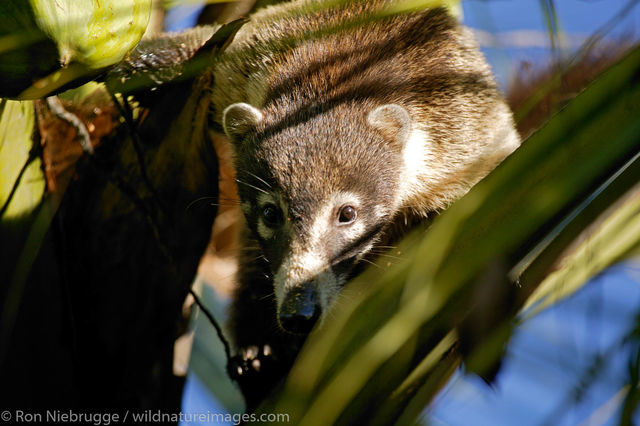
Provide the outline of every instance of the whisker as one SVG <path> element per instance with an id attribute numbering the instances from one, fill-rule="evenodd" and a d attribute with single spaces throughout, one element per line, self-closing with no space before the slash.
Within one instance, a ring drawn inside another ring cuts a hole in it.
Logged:
<path id="1" fill-rule="evenodd" d="M 219 198 L 217 201 L 219 202 L 233 204 L 240 205 L 241 203 L 241 201 L 237 199 L 233 199 Z"/>
<path id="2" fill-rule="evenodd" d="M 217 254 L 238 253 L 243 252 L 248 253 L 250 252 L 259 250 L 259 248 L 248 247 L 244 247 L 242 248 L 229 248 L 221 250 L 216 250 L 215 253 Z"/>
<path id="3" fill-rule="evenodd" d="M 234 282 L 237 275 L 237 271 L 229 274 L 226 274 L 218 278 L 218 281 L 226 281 L 234 279 Z M 235 282 L 233 283 L 236 284 Z"/>
<path id="4" fill-rule="evenodd" d="M 278 324 L 277 319 L 273 319 L 275 320 L 272 322 L 270 327 L 269 327 L 271 332 L 279 334 L 284 334 L 284 332 L 280 327 Z"/>
<path id="5" fill-rule="evenodd" d="M 238 206 L 241 204 L 237 203 L 210 203 L 207 205 L 214 206 L 235 206 L 233 207 Z"/>
<path id="6" fill-rule="evenodd" d="M 275 291 L 258 298 L 258 300 L 263 301 L 275 296 Z"/>
<path id="7" fill-rule="evenodd" d="M 368 260 L 368 259 L 363 258 L 361 259 L 360 260 L 372 265 L 380 269 L 384 269 L 381 266 L 373 262 Z"/>
<path id="8" fill-rule="evenodd" d="M 256 175 L 246 170 L 243 172 L 247 173 L 258 180 L 263 183 L 268 187 L 266 188 L 272 188 L 272 186 L 267 182 L 263 179 Z"/>
<path id="9" fill-rule="evenodd" d="M 267 195 L 269 194 L 268 192 L 258 187 L 245 182 L 235 178 L 236 182 L 243 184 Z"/>
<path id="10" fill-rule="evenodd" d="M 185 207 L 185 211 L 187 212 L 191 209 L 198 203 L 203 202 L 209 200 L 214 200 L 218 202 L 211 202 L 206 204 L 209 206 L 226 206 L 233 207 L 240 206 L 241 202 L 237 199 L 229 199 L 219 198 L 212 196 L 207 196 L 205 197 L 201 197 L 196 199 L 192 201 Z"/>
<path id="11" fill-rule="evenodd" d="M 378 256 L 385 257 L 393 259 L 399 260 L 402 258 L 400 257 L 383 253 L 374 253 Z"/>
<path id="12" fill-rule="evenodd" d="M 191 202 L 186 206 L 185 211 L 187 211 L 195 204 L 202 201 L 209 200 L 217 200 L 217 197 L 209 196 L 205 196 L 196 199 Z"/>

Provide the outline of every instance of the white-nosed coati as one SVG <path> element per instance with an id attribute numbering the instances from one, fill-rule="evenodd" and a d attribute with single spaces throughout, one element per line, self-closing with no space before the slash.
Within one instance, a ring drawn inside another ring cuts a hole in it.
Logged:
<path id="1" fill-rule="evenodd" d="M 411 227 L 458 199 L 520 144 L 510 112 L 497 88 L 489 68 L 471 36 L 444 8 L 401 10 L 397 2 L 380 0 L 372 1 L 300 1 L 267 8 L 253 16 L 240 31 L 231 47 L 216 60 L 213 96 L 215 117 L 233 144 L 239 195 L 247 224 L 246 246 L 255 250 L 246 252 L 241 260 L 232 317 L 236 344 L 242 354 L 231 363 L 231 373 L 237 377 L 250 407 L 254 407 L 287 372 L 308 332 L 332 305 L 342 288 L 383 245 L 391 244 Z"/>

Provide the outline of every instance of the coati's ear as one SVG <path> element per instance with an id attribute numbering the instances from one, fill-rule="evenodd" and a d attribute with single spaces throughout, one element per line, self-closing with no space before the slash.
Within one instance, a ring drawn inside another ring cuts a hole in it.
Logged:
<path id="1" fill-rule="evenodd" d="M 223 113 L 223 127 L 226 134 L 232 142 L 241 141 L 245 135 L 259 124 L 263 120 L 263 115 L 260 110 L 246 103 L 236 103 L 227 107 Z"/>
<path id="2" fill-rule="evenodd" d="M 409 136 L 411 129 L 411 118 L 407 110 L 401 106 L 396 104 L 388 104 L 379 107 L 370 112 L 367 118 L 368 123 L 377 130 L 381 132 L 385 137 L 398 142 L 403 146 Z"/>

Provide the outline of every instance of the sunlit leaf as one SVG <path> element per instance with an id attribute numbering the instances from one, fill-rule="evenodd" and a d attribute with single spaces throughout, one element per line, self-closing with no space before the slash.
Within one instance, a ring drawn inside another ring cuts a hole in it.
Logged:
<path id="1" fill-rule="evenodd" d="M 60 0 L 56 1 L 42 0 L 19 0 L 8 2 L 0 2 L 0 96 L 18 99 L 34 99 L 46 96 L 86 82 L 97 76 L 104 69 L 120 61 L 140 41 L 148 23 L 151 9 L 151 0 Z"/>
<path id="2" fill-rule="evenodd" d="M 0 206 L 2 206 L 1 220 L 27 215 L 41 202 L 45 187 L 45 182 L 42 172 L 40 159 L 33 152 L 34 111 L 32 102 L 28 101 L 23 102 L 0 100 Z"/>
<path id="3" fill-rule="evenodd" d="M 151 8 L 151 0 L 59 0 L 55 1 L 43 0 L 30 0 L 38 25 L 58 46 L 60 60 L 63 66 L 73 61 L 81 63 L 92 69 L 102 68 L 120 61 L 128 51 L 136 45 L 143 35 L 149 20 Z"/>

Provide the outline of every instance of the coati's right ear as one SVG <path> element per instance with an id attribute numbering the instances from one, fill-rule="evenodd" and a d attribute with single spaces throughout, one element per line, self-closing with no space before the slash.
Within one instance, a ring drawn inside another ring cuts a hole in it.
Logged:
<path id="1" fill-rule="evenodd" d="M 411 131 L 411 118 L 407 110 L 403 107 L 397 104 L 386 104 L 375 109 L 370 112 L 367 118 L 368 123 L 386 137 L 399 143 L 401 147 L 405 144 Z"/>
<path id="2" fill-rule="evenodd" d="M 236 103 L 227 107 L 223 113 L 223 127 L 227 136 L 232 142 L 236 142 L 242 140 L 246 134 L 257 126 L 263 119 L 263 115 L 260 110 L 246 103 Z"/>

